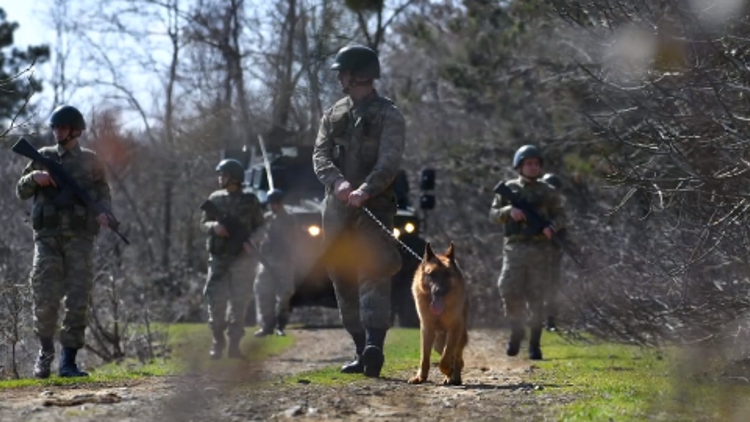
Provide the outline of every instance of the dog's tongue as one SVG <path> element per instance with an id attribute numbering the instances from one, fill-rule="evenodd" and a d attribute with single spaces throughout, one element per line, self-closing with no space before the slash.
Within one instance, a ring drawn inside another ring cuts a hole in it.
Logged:
<path id="1" fill-rule="evenodd" d="M 432 300 L 430 308 L 432 313 L 435 315 L 440 315 L 444 310 L 444 299 L 441 297 L 433 297 Z"/>

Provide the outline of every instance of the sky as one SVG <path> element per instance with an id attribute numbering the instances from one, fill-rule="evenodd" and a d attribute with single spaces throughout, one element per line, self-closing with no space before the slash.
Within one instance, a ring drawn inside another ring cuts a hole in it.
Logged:
<path id="1" fill-rule="evenodd" d="M 25 50 L 27 46 L 43 44 L 53 42 L 55 38 L 54 31 L 48 30 L 43 22 L 39 2 L 33 2 L 15 1 L 12 0 L 1 3 L 0 8 L 4 9 L 6 13 L 8 21 L 19 23 L 19 27 L 14 33 L 14 44 L 17 48 Z M 43 78 L 49 74 L 51 69 L 48 63 L 34 69 L 35 73 L 39 74 Z M 41 95 L 47 95 L 51 93 L 48 91 Z"/>
<path id="2" fill-rule="evenodd" d="M 114 67 L 121 73 L 122 79 L 116 82 L 129 88 L 140 104 L 149 112 L 153 110 L 155 115 L 162 105 L 166 71 L 169 54 L 166 37 L 157 33 L 165 34 L 165 26 L 161 16 L 149 15 L 147 10 L 138 9 L 137 25 L 132 25 L 133 21 L 126 22 L 128 26 L 144 28 L 157 35 L 126 41 L 113 35 L 92 34 L 98 45 L 103 45 L 103 51 L 116 62 Z M 5 11 L 8 20 L 18 22 L 19 27 L 14 34 L 16 47 L 24 49 L 29 45 L 50 44 L 53 56 L 49 62 L 36 67 L 34 71 L 42 81 L 44 90 L 32 98 L 32 103 L 38 106 L 38 121 L 45 121 L 52 110 L 54 93 L 49 82 L 54 74 L 55 50 L 58 35 L 52 28 L 51 6 L 56 0 L 3 0 L 0 5 Z M 96 53 L 90 46 L 83 47 L 76 37 L 72 42 L 72 55 L 67 73 L 81 80 L 112 82 L 112 76 L 105 68 L 79 60 L 86 54 Z M 104 98 L 118 93 L 99 84 L 95 86 L 77 88 L 68 102 L 82 110 L 85 116 L 92 108 L 108 104 L 124 105 L 128 102 L 120 98 L 103 102 Z M 98 7 L 113 8 L 125 4 L 128 0 L 109 0 L 103 3 L 96 0 L 68 0 L 72 9 L 68 16 L 78 17 L 81 27 L 86 29 L 85 23 L 97 15 Z M 137 129 L 145 127 L 141 114 L 124 108 L 122 125 L 129 129 Z M 251 12 L 263 15 L 269 11 L 269 2 L 262 0 L 247 0 Z M 150 58 L 159 63 L 160 69 L 157 73 L 142 70 L 149 64 L 144 65 Z M 270 38 L 269 28 L 251 28 L 260 32 L 260 40 Z M 246 81 L 250 87 L 259 88 L 262 81 L 249 76 Z M 180 1 L 181 7 L 185 8 L 195 0 Z M 263 48 L 251 44 L 249 48 Z M 403 0 L 391 0 L 397 4 Z M 138 55 L 133 58 L 127 54 Z"/>
<path id="3" fill-rule="evenodd" d="M 19 27 L 14 33 L 14 46 L 20 49 L 24 49 L 30 45 L 49 44 L 51 49 L 54 56 L 54 46 L 57 42 L 57 36 L 51 25 L 51 17 L 49 9 L 54 0 L 32 1 L 11 1 L 0 3 L 0 7 L 6 11 L 6 20 L 19 23 Z M 54 57 L 46 63 L 35 66 L 34 73 L 42 80 L 43 90 L 32 98 L 32 103 L 38 107 L 36 119 L 44 122 L 52 111 L 54 99 L 54 93 L 49 81 L 53 75 Z M 84 88 L 76 91 L 70 102 L 85 113 L 92 108 L 97 90 L 93 88 Z M 130 113 L 126 113 L 124 123 L 126 127 L 134 128 L 143 127 L 141 119 Z M 86 0 L 74 0 L 70 2 L 77 6 L 85 5 Z M 134 73 L 128 76 L 134 82 L 138 81 L 138 75 Z M 145 96 L 141 100 L 146 101 Z M 74 51 L 73 56 L 77 56 Z"/>

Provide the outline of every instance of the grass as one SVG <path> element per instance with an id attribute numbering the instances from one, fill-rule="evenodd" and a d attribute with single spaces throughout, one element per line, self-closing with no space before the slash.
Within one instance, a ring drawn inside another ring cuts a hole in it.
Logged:
<path id="1" fill-rule="evenodd" d="M 188 370 L 231 369 L 236 365 L 236 361 L 225 359 L 218 361 L 211 361 L 208 357 L 211 337 L 206 324 L 175 324 L 153 327 L 156 332 L 165 335 L 169 356 L 142 363 L 134 359 L 127 359 L 121 362 L 111 363 L 92 369 L 87 369 L 91 376 L 86 378 L 60 378 L 54 372 L 57 364 L 53 364 L 53 375 L 45 380 L 26 378 L 11 380 L 0 380 L 0 390 L 11 388 L 56 386 L 76 384 L 97 385 L 142 379 L 148 377 L 160 377 L 179 374 Z M 256 361 L 277 354 L 293 345 L 294 339 L 292 335 L 284 337 L 271 336 L 260 339 L 253 338 L 249 327 L 248 332 L 241 344 L 242 351 Z"/>
<path id="2" fill-rule="evenodd" d="M 557 421 L 641 421 L 706 420 L 739 421 L 738 415 L 750 414 L 750 407 L 740 408 L 750 403 L 750 385 L 746 383 L 717 382 L 714 375 L 727 367 L 716 359 L 689 359 L 678 350 L 657 351 L 615 344 L 570 344 L 557 335 L 545 334 L 542 340 L 545 360 L 533 363 L 533 370 L 526 381 L 544 387 L 533 394 L 558 396 L 566 399 L 555 411 Z M 210 343 L 210 334 L 204 324 L 169 325 L 168 343 L 173 359 L 159 359 L 145 364 L 129 361 L 97 367 L 85 382 L 91 385 L 178 374 L 190 369 L 232 369 L 233 362 L 226 360 L 215 362 L 208 359 L 207 354 Z M 385 352 L 387 361 L 382 374 L 387 378 L 404 379 L 415 371 L 419 362 L 419 330 L 395 328 L 388 333 Z M 327 368 L 287 377 L 280 381 L 287 386 L 302 383 L 326 386 L 342 386 L 374 382 L 365 378 L 340 375 L 338 364 Z M 247 355 L 250 351 L 255 360 L 279 353 L 294 344 L 293 336 L 256 339 L 246 335 L 241 348 Z M 47 380 L 28 379 L 0 381 L 0 389 L 81 383 L 80 379 L 64 379 L 54 376 Z M 731 375 L 742 376 L 739 368 L 730 368 Z M 433 362 L 437 362 L 437 354 L 433 353 Z"/>
<path id="3" fill-rule="evenodd" d="M 526 381 L 545 388 L 535 390 L 535 394 L 556 396 L 567 399 L 555 411 L 557 421 L 637 421 L 714 420 L 731 421 L 741 411 L 740 407 L 750 401 L 750 385 L 723 385 L 706 378 L 696 380 L 685 376 L 686 371 L 674 363 L 682 360 L 680 353 L 674 350 L 663 352 L 616 344 L 597 344 L 569 343 L 559 336 L 545 333 L 542 341 L 545 360 L 533 363 L 534 369 Z M 389 331 L 386 343 L 386 365 L 383 371 L 383 377 L 403 379 L 416 371 L 419 360 L 419 330 L 395 328 Z M 284 383 L 289 385 L 304 382 L 327 386 L 341 386 L 371 382 L 363 378 L 340 375 L 338 365 L 285 378 Z M 432 362 L 438 362 L 437 354 L 433 352 Z M 750 408 L 745 408 L 746 415 Z"/>
<path id="4" fill-rule="evenodd" d="M 571 403 L 560 408 L 560 421 L 595 421 L 692 420 L 730 420 L 750 398 L 750 385 L 732 385 L 727 382 L 720 382 L 710 375 L 711 370 L 705 360 L 691 362 L 684 359 L 684 355 L 676 349 L 662 351 L 641 349 L 637 347 L 612 344 L 569 344 L 559 336 L 545 335 L 542 340 L 545 360 L 534 364 L 540 369 L 533 372 L 531 382 L 546 386 L 542 393 L 565 394 L 577 398 Z"/>
<path id="5" fill-rule="evenodd" d="M 419 362 L 419 329 L 392 328 L 388 332 L 385 345 L 386 363 L 381 374 L 385 378 L 403 377 L 405 370 L 415 371 Z M 353 383 L 364 383 L 372 381 L 361 377 L 355 377 L 339 373 L 340 366 L 336 365 L 319 370 L 311 371 L 284 378 L 282 382 L 286 384 L 311 383 L 316 385 L 335 386 L 347 385 Z"/>

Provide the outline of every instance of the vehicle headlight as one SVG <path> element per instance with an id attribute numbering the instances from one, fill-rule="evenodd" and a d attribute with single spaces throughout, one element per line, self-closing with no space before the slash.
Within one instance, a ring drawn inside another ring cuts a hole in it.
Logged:
<path id="1" fill-rule="evenodd" d="M 310 225 L 307 229 L 308 233 L 312 236 L 315 237 L 321 234 L 321 229 L 319 226 L 315 225 Z"/>
<path id="2" fill-rule="evenodd" d="M 399 229 L 398 228 L 394 228 L 393 233 L 394 237 L 399 238 L 401 233 Z"/>
<path id="3" fill-rule="evenodd" d="M 414 224 L 410 222 L 409 222 L 405 224 L 404 229 L 406 233 L 412 233 L 414 232 L 416 228 Z"/>

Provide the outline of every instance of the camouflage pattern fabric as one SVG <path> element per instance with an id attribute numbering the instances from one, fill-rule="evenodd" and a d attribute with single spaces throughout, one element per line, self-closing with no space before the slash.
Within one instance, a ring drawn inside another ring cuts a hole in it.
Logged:
<path id="1" fill-rule="evenodd" d="M 550 244 L 550 261 L 549 266 L 550 280 L 547 288 L 545 302 L 545 307 L 544 312 L 546 316 L 557 316 L 558 310 L 558 293 L 561 287 L 561 269 L 563 254 L 564 254 L 561 248 L 554 244 Z"/>
<path id="2" fill-rule="evenodd" d="M 290 318 L 290 300 L 295 291 L 294 276 L 294 267 L 290 264 L 273 262 L 270 270 L 261 263 L 254 285 L 254 291 L 256 299 L 256 314 L 258 326 L 268 333 L 276 327 L 283 328 Z"/>
<path id="3" fill-rule="evenodd" d="M 503 301 L 506 317 L 510 320 L 522 321 L 526 319 L 531 327 L 540 327 L 544 320 L 544 303 L 549 286 L 550 264 L 549 242 L 542 239 L 506 244 L 504 248 L 503 267 L 498 282 L 499 291 Z"/>
<path id="4" fill-rule="evenodd" d="M 207 234 L 206 246 L 209 253 L 208 273 L 204 291 L 204 297 L 207 303 L 208 323 L 213 332 L 223 332 L 227 327 L 230 338 L 241 338 L 245 335 L 244 324 L 248 304 L 252 294 L 252 284 L 258 268 L 258 256 L 248 255 L 244 250 L 237 256 L 228 255 L 226 248 L 226 239 L 215 235 L 212 229 L 214 220 L 203 211 L 200 222 L 202 231 Z M 213 202 L 222 214 L 227 214 L 237 217 L 256 240 L 261 233 L 260 228 L 265 224 L 260 202 L 254 194 L 239 191 L 231 193 L 224 189 L 212 193 L 208 199 Z"/>
<path id="5" fill-rule="evenodd" d="M 387 329 L 390 325 L 390 278 L 401 268 L 401 256 L 394 242 L 386 237 L 379 227 L 361 210 L 348 207 L 333 196 L 333 183 L 342 176 L 356 189 L 361 189 L 370 195 L 365 204 L 391 231 L 396 210 L 393 184 L 400 168 L 405 142 L 405 121 L 402 114 L 391 101 L 374 93 L 357 105 L 347 96 L 324 113 L 314 148 L 313 162 L 316 175 L 325 186 L 327 195 L 323 207 L 323 233 L 329 252 L 328 269 L 335 288 L 342 320 L 347 331 L 354 336 L 361 335 L 366 328 Z"/>
<path id="6" fill-rule="evenodd" d="M 248 256 L 244 251 L 239 257 L 219 256 L 212 255 L 209 259 L 207 280 L 204 289 L 204 297 L 207 304 L 208 324 L 212 332 L 223 332 L 227 329 L 230 339 L 239 339 L 245 335 L 245 319 L 248 306 L 252 293 L 252 281 L 255 277 L 258 266 L 257 257 Z"/>
<path id="7" fill-rule="evenodd" d="M 87 324 L 88 303 L 93 284 L 93 238 L 81 236 L 46 236 L 36 239 L 30 281 L 33 298 L 34 320 L 34 332 L 41 338 L 53 338 L 57 327 L 60 304 L 63 297 L 65 311 L 59 338 L 61 346 L 79 349 L 85 345 L 85 331 Z"/>
<path id="8" fill-rule="evenodd" d="M 253 194 L 239 191 L 231 193 L 225 189 L 221 189 L 214 192 L 209 196 L 208 200 L 215 204 L 221 214 L 227 214 L 233 216 L 241 221 L 242 225 L 252 234 L 252 240 L 257 242 L 263 233 L 260 229 L 265 223 L 261 204 L 257 197 Z M 213 255 L 222 256 L 227 253 L 226 246 L 226 238 L 219 237 L 214 235 L 211 228 L 215 220 L 209 217 L 207 213 L 203 211 L 201 217 L 200 223 L 202 231 L 207 234 L 206 247 L 208 252 Z"/>
<path id="9" fill-rule="evenodd" d="M 71 200 L 68 204 L 57 206 L 51 202 L 61 191 L 53 186 L 39 187 L 33 179 L 34 174 L 45 169 L 34 161 L 30 161 L 23 171 L 22 175 L 16 186 L 17 197 L 23 200 L 34 198 L 31 214 L 31 219 L 35 234 L 35 238 L 60 235 L 73 236 L 84 234 L 92 237 L 97 235 L 100 229 L 93 211 L 88 209 L 85 205 L 75 200 Z M 38 152 L 44 157 L 57 161 L 68 174 L 90 195 L 92 199 L 99 202 L 105 208 L 111 211 L 111 195 L 103 164 L 94 151 L 77 145 L 67 152 L 61 145 L 42 147 Z"/>
<path id="10" fill-rule="evenodd" d="M 289 302 L 295 290 L 296 247 L 302 230 L 294 216 L 284 211 L 279 213 L 267 212 L 265 216 L 266 224 L 266 233 L 260 247 L 263 257 L 271 265 L 270 269 L 261 264 L 256 278 L 254 288 L 256 300 L 256 311 L 258 325 L 266 331 L 270 332 L 275 327 L 285 325 L 289 318 L 290 312 Z"/>
<path id="11" fill-rule="evenodd" d="M 503 268 L 498 282 L 500 293 L 503 299 L 506 317 L 512 321 L 522 321 L 528 308 L 528 320 L 532 328 L 542 326 L 544 319 L 544 304 L 547 292 L 551 287 L 552 242 L 541 233 L 531 235 L 525 234 L 526 222 L 515 222 L 510 216 L 512 206 L 500 195 L 496 195 L 489 214 L 490 221 L 504 226 L 504 247 Z M 535 211 L 552 222 L 555 228 L 559 230 L 565 227 L 565 215 L 559 195 L 552 186 L 546 183 L 531 181 L 520 177 L 506 182 L 508 187 L 534 207 Z"/>
<path id="12" fill-rule="evenodd" d="M 60 334 L 60 342 L 63 347 L 79 349 L 84 346 L 87 321 L 88 303 L 93 283 L 93 262 L 94 240 L 100 229 L 93 211 L 72 198 L 68 203 L 55 205 L 52 201 L 61 191 L 53 186 L 41 187 L 33 180 L 33 176 L 44 169 L 34 161 L 27 164 L 16 186 L 16 195 L 22 200 L 33 198 L 31 217 L 35 243 L 32 268 L 29 277 L 33 298 L 34 320 L 34 331 L 41 338 L 53 338 L 57 326 L 60 303 L 63 298 L 65 311 Z M 59 145 L 45 147 L 38 150 L 44 157 L 56 160 L 69 175 L 96 201 L 111 211 L 111 194 L 103 164 L 94 151 L 76 145 L 68 151 Z"/>

